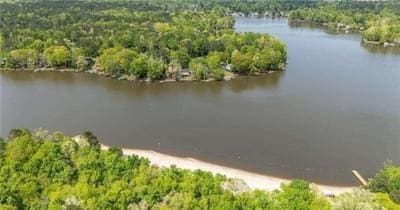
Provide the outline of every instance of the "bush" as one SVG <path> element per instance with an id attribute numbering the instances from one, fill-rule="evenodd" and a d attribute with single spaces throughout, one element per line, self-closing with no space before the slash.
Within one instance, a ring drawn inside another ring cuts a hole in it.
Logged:
<path id="1" fill-rule="evenodd" d="M 55 67 L 66 67 L 71 65 L 71 55 L 68 49 L 64 46 L 54 46 L 47 48 L 44 52 L 44 54 L 46 61 L 50 66 Z"/>
<path id="2" fill-rule="evenodd" d="M 388 193 L 390 197 L 394 202 L 399 203 L 400 203 L 400 167 L 395 166 L 390 163 L 386 163 L 383 169 L 378 172 L 369 182 L 367 188 L 373 192 L 375 192 Z"/>
<path id="3" fill-rule="evenodd" d="M 334 206 L 333 204 L 334 209 L 352 210 L 353 209 L 371 210 L 380 209 L 375 196 L 374 194 L 366 190 L 362 189 L 354 189 L 353 191 L 344 193 L 334 198 Z"/>
<path id="4" fill-rule="evenodd" d="M 189 64 L 189 68 L 191 72 L 192 78 L 199 81 L 202 80 L 206 80 L 208 77 L 209 70 L 206 63 L 205 59 L 202 57 L 197 57 L 199 58 L 192 59 L 192 60 Z"/>
<path id="5" fill-rule="evenodd" d="M 147 77 L 151 80 L 159 80 L 165 78 L 165 74 L 164 63 L 161 61 L 150 57 L 147 61 Z"/>
<path id="6" fill-rule="evenodd" d="M 289 184 L 281 186 L 281 190 L 277 193 L 275 198 L 277 202 L 275 209 L 285 209 L 289 210 L 306 209 L 331 209 L 331 205 L 325 197 L 320 196 L 317 192 L 310 188 L 310 186 L 308 182 L 301 180 L 293 180 Z"/>
<path id="7" fill-rule="evenodd" d="M 136 52 L 129 49 L 121 48 L 107 48 L 101 55 L 97 60 L 97 63 L 103 71 L 113 74 L 123 74 L 129 72 L 132 61 L 134 57 L 138 57 Z"/>
<path id="8" fill-rule="evenodd" d="M 144 55 L 141 54 L 137 57 L 133 58 L 133 60 L 130 65 L 130 73 L 134 75 L 138 78 L 146 78 L 147 76 L 148 71 L 148 67 L 147 63 L 148 57 Z"/>
<path id="9" fill-rule="evenodd" d="M 32 49 L 19 49 L 15 50 L 12 50 L 10 53 L 10 58 L 9 65 L 13 68 L 34 68 L 35 66 L 38 62 L 38 54 L 36 50 Z"/>
<path id="10" fill-rule="evenodd" d="M 21 128 L 23 129 L 11 129 L 8 136 L 9 139 L 13 139 L 17 137 L 26 135 L 30 136 L 31 135 L 31 131 L 30 130 L 26 128 Z"/>
<path id="11" fill-rule="evenodd" d="M 147 159 L 131 156 L 124 156 L 122 150 L 117 148 L 111 148 L 107 150 L 101 150 L 96 136 L 88 130 L 82 135 L 90 141 L 92 146 L 81 146 L 69 138 L 60 133 L 44 135 L 26 135 L 25 129 L 14 129 L 8 141 L 0 141 L 6 150 L 0 157 L 0 209 L 104 209 L 215 209 L 250 209 L 321 210 L 338 209 L 342 210 L 353 209 L 381 209 L 382 206 L 390 210 L 398 210 L 399 205 L 393 202 L 387 193 L 379 193 L 375 194 L 363 189 L 357 189 L 330 199 L 326 197 L 306 181 L 294 180 L 275 191 L 269 192 L 258 190 L 254 191 L 245 186 L 226 186 L 234 181 L 225 177 L 200 170 L 194 171 L 185 170 L 174 167 L 162 168 L 152 166 Z M 383 171 L 387 172 L 390 178 L 394 170 L 387 166 Z M 393 179 L 393 183 L 396 187 L 398 179 Z"/>
<path id="12" fill-rule="evenodd" d="M 381 204 L 380 205 L 388 210 L 396 210 L 400 209 L 400 205 L 393 202 L 387 193 L 376 193 L 375 195 L 377 203 Z"/>
<path id="13" fill-rule="evenodd" d="M 99 144 L 99 140 L 98 142 L 97 136 L 96 136 L 90 131 L 85 131 L 83 134 L 83 138 L 84 136 L 87 140 L 90 146 L 98 146 Z"/>

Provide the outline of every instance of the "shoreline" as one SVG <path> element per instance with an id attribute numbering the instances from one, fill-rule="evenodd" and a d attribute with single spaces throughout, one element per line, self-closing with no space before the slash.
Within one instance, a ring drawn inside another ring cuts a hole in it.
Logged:
<path id="1" fill-rule="evenodd" d="M 329 30 L 336 30 L 344 33 L 355 32 L 360 34 L 361 36 L 361 42 L 368 44 L 384 47 L 400 47 L 400 44 L 396 44 L 395 42 L 386 42 L 382 43 L 378 41 L 372 41 L 368 40 L 362 36 L 362 32 L 366 30 L 362 27 L 358 28 L 352 28 L 348 25 L 344 24 L 338 23 L 336 27 L 331 27 L 329 26 L 330 22 L 318 22 L 305 20 L 293 19 L 288 19 L 289 22 L 300 23 L 300 24 L 304 23 L 309 24 L 313 24 Z M 341 26 L 342 27 L 337 26 L 340 24 Z"/>
<path id="2" fill-rule="evenodd" d="M 257 189 L 271 191 L 279 189 L 282 184 L 290 182 L 291 180 L 257 173 L 215 164 L 211 163 L 188 157 L 179 157 L 150 150 L 135 149 L 125 148 L 121 148 L 123 155 L 129 156 L 131 155 L 135 155 L 146 158 L 150 161 L 151 164 L 160 167 L 170 167 L 174 165 L 178 168 L 193 170 L 201 170 L 209 172 L 213 174 L 220 174 L 233 179 L 240 179 L 244 181 L 250 189 Z M 333 196 L 350 191 L 357 187 L 334 186 L 318 184 L 314 184 L 322 193 L 328 196 Z M 81 140 L 81 135 L 73 137 L 73 140 L 79 143 Z M 111 147 L 100 143 L 101 149 L 103 150 L 107 150 Z"/>
<path id="3" fill-rule="evenodd" d="M 20 68 L 16 69 L 6 68 L 0 68 L 0 73 L 1 71 L 8 72 L 31 72 L 35 73 L 40 72 L 59 72 L 63 73 L 65 72 L 90 74 L 106 78 L 110 78 L 114 80 L 119 80 L 138 83 L 143 83 L 141 82 L 150 83 L 156 83 L 187 82 L 207 82 L 214 81 L 221 82 L 233 80 L 240 76 L 253 76 L 268 75 L 277 72 L 284 71 L 286 67 L 287 63 L 281 69 L 273 70 L 269 70 L 265 72 L 261 72 L 249 74 L 238 74 L 224 70 L 226 76 L 222 80 L 218 80 L 211 78 L 204 80 L 196 80 L 189 76 L 178 79 L 167 78 L 158 80 L 141 79 L 137 79 L 130 75 L 125 74 L 121 75 L 113 75 L 106 73 L 93 70 L 84 70 L 82 71 L 77 69 L 67 68 L 40 68 L 32 69 L 28 68 L 24 69 Z"/>

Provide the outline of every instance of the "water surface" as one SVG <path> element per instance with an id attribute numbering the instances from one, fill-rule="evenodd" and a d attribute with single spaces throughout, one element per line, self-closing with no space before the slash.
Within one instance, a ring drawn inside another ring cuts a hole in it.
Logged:
<path id="1" fill-rule="evenodd" d="M 361 45 L 359 34 L 338 34 L 318 28 L 301 26 L 278 19 L 237 18 L 236 29 L 241 32 L 249 31 L 270 33 L 282 39 L 288 46 L 288 67 L 286 71 L 258 77 L 242 77 L 232 81 L 224 82 L 157 83 L 149 84 L 119 81 L 81 73 L 39 72 L 0 72 L 1 104 L 1 135 L 5 137 L 11 128 L 20 127 L 34 128 L 43 127 L 53 131 L 60 130 L 67 134 L 74 135 L 88 129 L 97 134 L 103 143 L 115 146 L 148 149 L 175 155 L 192 157 L 215 163 L 284 178 L 302 178 L 322 184 L 351 185 L 358 184 L 351 174 L 351 169 L 356 169 L 364 176 L 372 176 L 386 159 L 400 164 L 400 51 L 393 49 Z"/>

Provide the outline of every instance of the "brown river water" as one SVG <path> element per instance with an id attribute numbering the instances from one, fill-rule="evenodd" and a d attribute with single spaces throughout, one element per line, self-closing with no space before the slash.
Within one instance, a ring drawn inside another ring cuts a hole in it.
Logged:
<path id="1" fill-rule="evenodd" d="M 359 34 L 339 34 L 316 27 L 292 24 L 283 19 L 237 18 L 236 27 L 239 32 L 249 31 L 274 34 L 288 45 L 288 66 L 285 71 L 263 76 L 240 77 L 232 81 L 220 82 L 143 83 L 131 83 L 82 73 L 40 72 L 0 72 L 1 113 L 0 136 L 6 136 L 11 128 L 24 127 L 33 129 L 41 127 L 54 131 L 59 130 L 71 136 L 86 130 L 92 130 L 106 145 L 153 150 L 183 157 L 190 157 L 232 167 L 284 178 L 301 178 L 321 184 L 352 185 L 358 184 L 350 171 L 356 169 L 367 178 L 375 174 L 386 159 L 400 164 L 400 50 L 373 46 L 362 46 Z"/>

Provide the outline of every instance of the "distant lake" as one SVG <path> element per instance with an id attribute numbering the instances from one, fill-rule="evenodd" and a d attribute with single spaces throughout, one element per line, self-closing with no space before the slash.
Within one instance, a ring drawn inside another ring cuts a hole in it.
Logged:
<path id="1" fill-rule="evenodd" d="M 33 129 L 41 127 L 54 131 L 59 130 L 71 136 L 87 130 L 93 131 L 103 143 L 115 146 L 148 149 L 179 156 L 197 158 L 205 161 L 284 178 L 301 178 L 322 184 L 351 185 L 357 184 L 351 173 L 354 168 L 367 177 L 374 175 L 386 159 L 400 164 L 400 50 L 373 46 L 362 46 L 360 35 L 336 33 L 317 27 L 286 23 L 286 19 L 262 19 L 241 17 L 236 19 L 236 29 L 240 32 L 250 31 L 273 34 L 286 43 L 288 48 L 288 67 L 285 71 L 257 77 L 249 76 L 225 82 L 145 83 L 133 83 L 109 79 L 82 73 L 40 72 L 0 72 L 1 106 L 1 136 L 6 136 L 11 128 L 24 127 Z"/>

